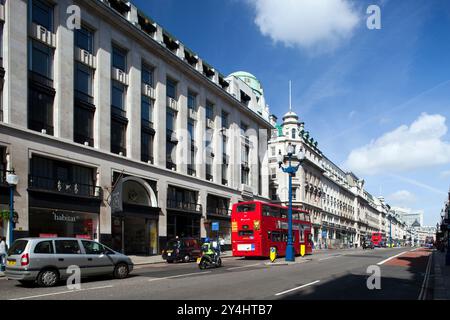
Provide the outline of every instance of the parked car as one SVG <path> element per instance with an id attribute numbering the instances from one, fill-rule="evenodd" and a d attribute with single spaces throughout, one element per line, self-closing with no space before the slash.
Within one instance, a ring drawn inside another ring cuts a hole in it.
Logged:
<path id="1" fill-rule="evenodd" d="M 372 241 L 368 240 L 364 241 L 362 245 L 363 249 L 374 249 L 375 247 Z"/>
<path id="2" fill-rule="evenodd" d="M 17 280 L 23 284 L 30 284 L 37 283 L 39 286 L 48 287 L 56 285 L 59 281 L 68 278 L 72 273 L 67 272 L 68 267 L 74 265 L 80 267 L 82 277 L 102 275 L 111 275 L 119 279 L 126 278 L 133 269 L 133 264 L 130 258 L 107 247 L 95 241 L 72 238 L 23 238 L 15 241 L 8 251 L 6 259 L 6 269 L 5 274 L 8 279 Z"/>
<path id="3" fill-rule="evenodd" d="M 198 258 L 202 256 L 201 247 L 201 243 L 199 239 L 188 237 L 183 238 L 176 238 L 169 241 L 166 246 L 162 253 L 162 258 L 169 263 L 181 261 L 186 262 L 194 261 Z"/>

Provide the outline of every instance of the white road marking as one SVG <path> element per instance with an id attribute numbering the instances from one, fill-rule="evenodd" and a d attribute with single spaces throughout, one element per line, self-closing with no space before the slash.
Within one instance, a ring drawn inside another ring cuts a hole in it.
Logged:
<path id="1" fill-rule="evenodd" d="M 204 272 L 200 272 L 190 273 L 178 275 L 166 277 L 158 278 L 149 279 L 148 281 L 150 282 L 154 281 L 170 279 L 182 277 L 186 276 L 197 275 L 202 275 L 206 274 L 211 273 L 211 271 L 208 271 Z"/>
<path id="2" fill-rule="evenodd" d="M 376 264 L 378 265 L 382 265 L 387 262 L 406 253 L 410 251 L 405 251 L 403 252 L 402 252 L 398 254 L 388 258 Z"/>
<path id="3" fill-rule="evenodd" d="M 74 293 L 84 291 L 94 290 L 101 289 L 110 288 L 114 287 L 112 285 L 108 285 L 108 286 L 95 287 L 83 289 L 73 290 L 58 292 L 44 294 L 31 296 L 18 298 L 8 299 L 11 300 L 23 300 L 36 298 L 48 296 L 65 294 Z"/>
<path id="4" fill-rule="evenodd" d="M 321 281 L 319 280 L 315 280 L 317 281 L 314 281 L 310 283 L 294 288 L 288 290 L 275 294 L 275 296 L 283 295 L 284 294 L 301 289 L 315 284 Z"/>
<path id="5" fill-rule="evenodd" d="M 233 270 L 245 268 L 256 266 L 262 265 L 259 263 L 255 264 L 247 265 L 246 266 L 234 267 L 226 269 L 227 270 Z"/>
<path id="6" fill-rule="evenodd" d="M 432 256 L 434 254 L 430 254 L 428 259 L 425 276 L 422 285 L 421 290 L 419 295 L 418 300 L 426 300 L 426 288 L 428 288 L 428 283 L 431 270 L 431 266 Z"/>

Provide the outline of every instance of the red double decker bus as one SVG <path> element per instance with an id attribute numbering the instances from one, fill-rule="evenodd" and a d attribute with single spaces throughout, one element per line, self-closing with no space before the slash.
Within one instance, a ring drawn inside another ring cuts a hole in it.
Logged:
<path id="1" fill-rule="evenodd" d="M 288 233 L 288 208 L 282 206 L 256 201 L 242 202 L 233 205 L 231 218 L 232 228 L 232 250 L 233 256 L 240 257 L 270 257 L 270 247 L 275 247 L 277 256 L 284 256 L 286 252 Z M 300 249 L 301 245 L 305 245 L 305 254 L 312 254 L 311 227 L 311 223 L 309 213 L 298 209 L 293 209 L 293 235 L 295 254 L 300 254 Z"/>
<path id="2" fill-rule="evenodd" d="M 386 240 L 383 236 L 381 232 L 373 232 L 372 235 L 371 240 L 374 246 L 377 247 L 383 247 L 387 244 L 386 243 L 385 239 Z"/>

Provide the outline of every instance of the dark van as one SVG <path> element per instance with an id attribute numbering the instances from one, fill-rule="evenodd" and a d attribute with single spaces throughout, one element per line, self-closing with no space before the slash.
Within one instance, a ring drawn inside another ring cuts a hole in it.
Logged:
<path id="1" fill-rule="evenodd" d="M 201 243 L 199 239 L 193 238 L 185 237 L 187 238 L 181 238 L 169 240 L 166 247 L 162 253 L 162 258 L 169 263 L 176 261 L 190 262 L 195 260 L 202 255 L 201 248 Z"/>

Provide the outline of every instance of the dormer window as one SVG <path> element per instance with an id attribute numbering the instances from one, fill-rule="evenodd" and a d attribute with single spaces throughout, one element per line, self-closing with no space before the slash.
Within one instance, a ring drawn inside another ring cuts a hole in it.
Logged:
<path id="1" fill-rule="evenodd" d="M 195 68 L 198 62 L 198 57 L 189 51 L 185 49 L 184 51 L 185 57 L 186 62 L 190 65 Z"/>
<path id="2" fill-rule="evenodd" d="M 122 0 L 109 0 L 110 7 L 117 11 L 118 12 L 122 15 L 125 16 L 131 9 L 129 4 L 128 1 Z"/>
<path id="3" fill-rule="evenodd" d="M 229 87 L 229 83 L 225 80 L 223 76 L 219 75 L 219 83 L 221 87 L 225 90 Z"/>
<path id="4" fill-rule="evenodd" d="M 154 24 L 154 23 L 144 16 L 140 14 L 138 16 L 138 22 L 141 29 L 152 37 L 154 37 L 155 33 L 156 33 L 157 29 Z"/>
<path id="5" fill-rule="evenodd" d="M 213 78 L 211 77 L 213 77 L 215 73 L 213 69 L 214 68 L 212 68 L 205 63 L 203 63 L 203 74 L 207 77 L 211 79 Z"/>
<path id="6" fill-rule="evenodd" d="M 179 47 L 179 45 L 176 40 L 175 40 L 170 36 L 168 34 L 164 33 L 163 36 L 163 41 L 167 48 L 175 54 Z"/>
<path id="7" fill-rule="evenodd" d="M 240 93 L 240 101 L 244 104 L 248 106 L 249 103 L 251 99 L 251 97 L 241 90 Z"/>

